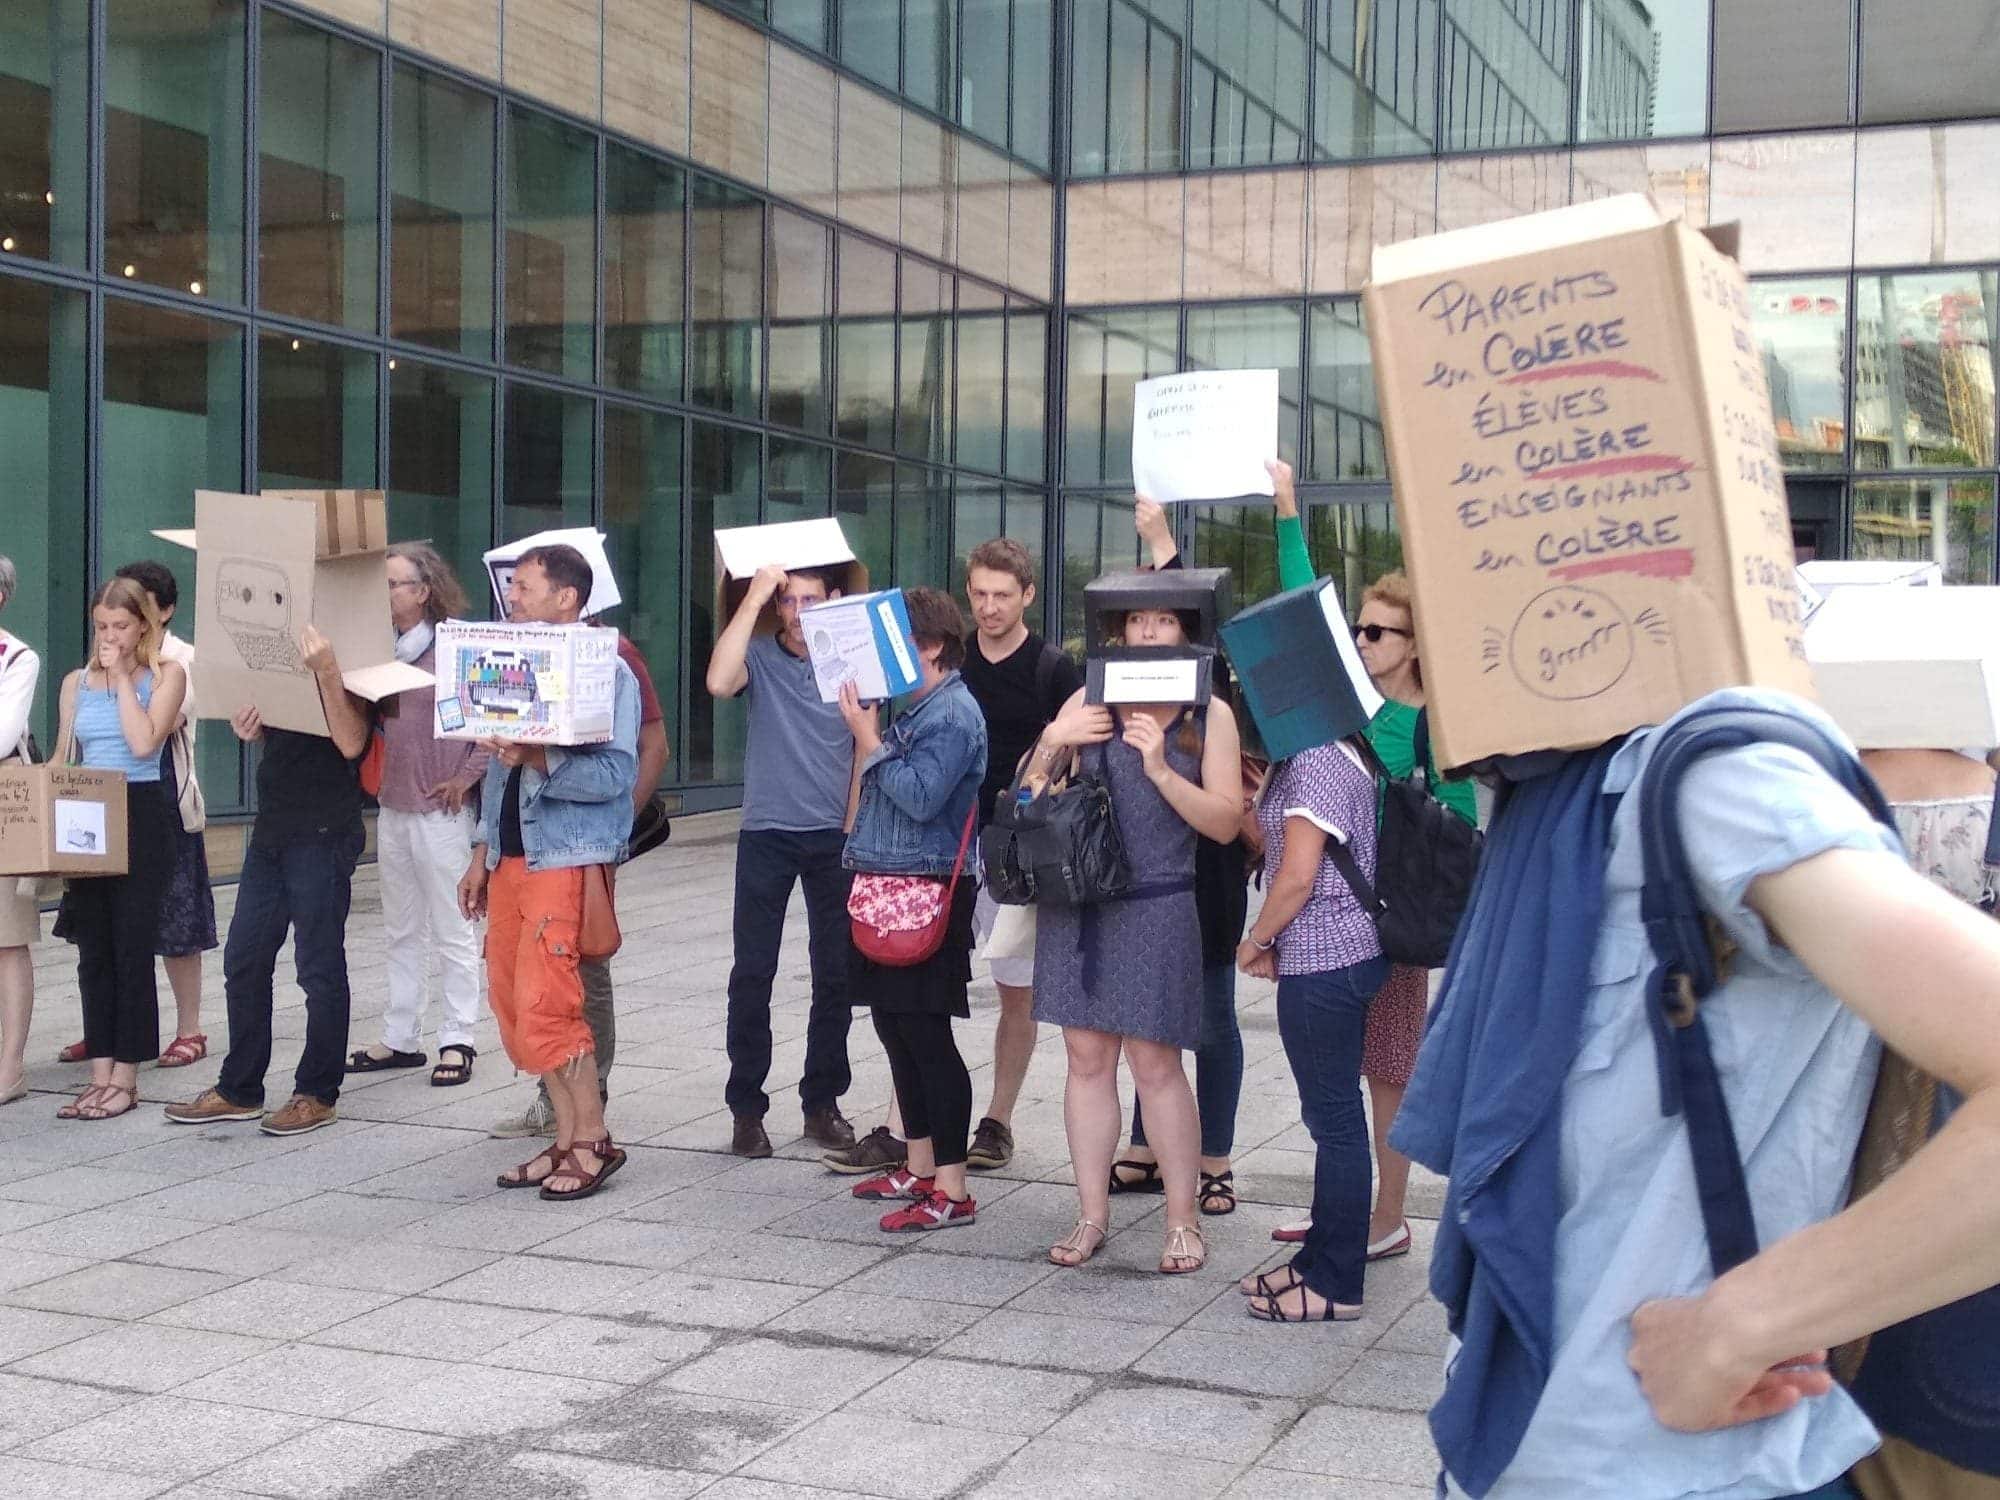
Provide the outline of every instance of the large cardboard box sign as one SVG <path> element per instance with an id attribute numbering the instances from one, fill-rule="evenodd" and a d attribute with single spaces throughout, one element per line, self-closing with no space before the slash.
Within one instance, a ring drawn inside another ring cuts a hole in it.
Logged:
<path id="1" fill-rule="evenodd" d="M 128 826 L 124 775 L 120 772 L 58 765 L 14 763 L 0 766 L 0 877 L 38 876 L 87 877 L 124 875 L 128 867 Z"/>
<path id="2" fill-rule="evenodd" d="M 581 613 L 588 619 L 620 606 L 623 599 L 607 555 L 605 534 L 592 528 L 571 528 L 542 531 L 486 551 L 483 556 L 498 618 L 507 618 L 507 593 L 516 562 L 527 551 L 541 546 L 566 545 L 578 551 L 592 567 L 592 589 Z"/>
<path id="3" fill-rule="evenodd" d="M 838 702 L 843 684 L 852 681 L 861 702 L 879 702 L 914 690 L 921 682 L 920 661 L 902 590 L 891 589 L 847 596 L 800 611 L 800 625 L 822 703 Z"/>
<path id="4" fill-rule="evenodd" d="M 1168 609 L 1197 616 L 1196 628 L 1185 644 L 1214 646 L 1220 621 L 1228 616 L 1231 606 L 1231 572 L 1225 568 L 1197 569 L 1121 570 L 1105 574 L 1085 585 L 1086 657 L 1096 656 L 1125 644 L 1118 633 L 1124 615 L 1133 610 Z"/>
<path id="5" fill-rule="evenodd" d="M 1274 762 L 1365 730 L 1385 701 L 1362 665 L 1336 584 L 1324 578 L 1248 607 L 1221 626 L 1222 639 L 1239 685 L 1239 693 L 1266 753 Z"/>
<path id="6" fill-rule="evenodd" d="M 1839 587 L 1828 594 L 1806 630 L 1805 641 L 1823 707 L 1861 749 L 1921 748 L 1990 750 L 2000 746 L 2000 587 Z"/>
<path id="7" fill-rule="evenodd" d="M 436 731 L 438 738 L 471 740 L 490 737 L 546 745 L 578 745 L 608 742 L 614 733 L 618 631 L 581 624 L 492 623 L 449 620 L 437 626 L 434 651 Z"/>
<path id="8" fill-rule="evenodd" d="M 431 686 L 431 675 L 394 659 L 395 638 L 385 581 L 382 497 L 379 492 L 270 492 L 252 496 L 197 490 L 195 529 L 154 534 L 196 550 L 195 636 L 202 684 L 196 711 L 203 718 L 229 718 L 245 703 L 256 706 L 265 726 L 319 735 L 329 734 L 317 681 L 304 665 L 299 638 L 310 623 L 333 647 L 347 690 L 371 702 L 393 694 Z"/>
<path id="9" fill-rule="evenodd" d="M 830 592 L 845 595 L 868 592 L 869 576 L 866 566 L 852 552 L 835 518 L 816 519 L 717 530 L 714 535 L 716 572 L 716 634 L 726 628 L 747 593 L 750 581 L 764 565 L 775 564 L 790 570 L 824 570 Z M 759 613 L 758 633 L 775 633 L 778 623 L 775 599 Z"/>
<path id="10" fill-rule="evenodd" d="M 1753 683 L 1811 695 L 1782 472 L 1746 283 L 1723 230 L 1704 234 L 1667 218 L 1648 197 L 1628 195 L 1377 248 L 1364 300 L 1439 766 L 1457 770 L 1507 753 L 1589 747 L 1663 718 L 1715 688 Z"/>

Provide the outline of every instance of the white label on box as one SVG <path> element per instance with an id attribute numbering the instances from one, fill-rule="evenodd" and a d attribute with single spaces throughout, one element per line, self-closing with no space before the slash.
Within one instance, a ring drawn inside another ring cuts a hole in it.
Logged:
<path id="1" fill-rule="evenodd" d="M 1274 484 L 1264 465 L 1278 457 L 1279 374 L 1275 369 L 1195 372 L 1140 381 L 1136 386 L 1132 451 L 1134 486 L 1138 493 L 1163 503 L 1193 500 L 1219 500 L 1274 493 Z"/>
<path id="2" fill-rule="evenodd" d="M 904 678 L 921 678 L 921 674 L 912 659 L 900 626 L 892 598 L 883 598 L 874 606 L 881 619 L 884 635 L 895 655 L 900 672 Z"/>
<path id="3" fill-rule="evenodd" d="M 1377 690 L 1360 657 L 1355 641 L 1354 629 L 1347 622 L 1337 587 L 1329 580 L 1320 591 L 1320 603 L 1340 660 L 1348 675 L 1360 706 L 1371 718 L 1379 711 L 1384 701 L 1383 695 Z"/>
<path id="4" fill-rule="evenodd" d="M 101 858 L 107 856 L 106 809 L 103 803 L 89 800 L 56 798 L 53 804 L 55 853 L 62 856 Z"/>
<path id="5" fill-rule="evenodd" d="M 1134 661 L 1106 660 L 1103 666 L 1103 702 L 1108 705 L 1130 703 L 1140 704 L 1193 702 L 1197 694 L 1199 662 L 1193 659 Z"/>

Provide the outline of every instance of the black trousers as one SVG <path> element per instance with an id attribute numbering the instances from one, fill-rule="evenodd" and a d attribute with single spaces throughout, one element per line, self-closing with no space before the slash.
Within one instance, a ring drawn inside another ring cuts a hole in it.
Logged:
<path id="1" fill-rule="evenodd" d="M 159 1027 L 154 952 L 161 903 L 173 869 L 173 841 L 179 814 L 160 784 L 143 782 L 126 784 L 128 874 L 71 880 L 64 900 L 67 928 L 77 948 L 86 1055 L 134 1064 L 159 1057 Z"/>
<path id="2" fill-rule="evenodd" d="M 952 1017 L 941 1014 L 893 1013 L 874 1010 L 874 1025 L 887 1053 L 908 1139 L 930 1139 L 936 1164 L 941 1167 L 965 1163 L 973 1095 L 968 1071 L 957 1048 L 952 1030 Z"/>

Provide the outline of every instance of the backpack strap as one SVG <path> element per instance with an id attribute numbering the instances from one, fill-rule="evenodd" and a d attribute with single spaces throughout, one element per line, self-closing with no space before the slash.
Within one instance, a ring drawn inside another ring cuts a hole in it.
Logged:
<path id="1" fill-rule="evenodd" d="M 1058 645 L 1044 640 L 1034 671 L 1034 682 L 1037 701 L 1044 713 L 1053 716 L 1051 697 L 1057 673 L 1065 654 Z M 1055 704 L 1054 710 L 1059 711 L 1061 704 Z"/>
<path id="2" fill-rule="evenodd" d="M 1418 710 L 1413 732 L 1413 748 L 1414 754 L 1412 775 L 1422 775 L 1424 787 L 1435 794 L 1435 790 L 1430 772 L 1430 736 L 1428 726 L 1428 711 L 1426 706 Z"/>
<path id="3" fill-rule="evenodd" d="M 1642 916 L 1657 965 L 1647 980 L 1648 1014 L 1655 1045 L 1662 1115 L 1684 1114 L 1712 1268 L 1717 1277 L 1758 1253 L 1758 1239 L 1742 1160 L 1700 1006 L 1721 983 L 1723 966 L 1715 927 L 1703 912 L 1688 862 L 1678 811 L 1681 781 L 1696 761 L 1709 754 L 1763 742 L 1783 744 L 1809 757 L 1881 822 L 1894 829 L 1893 816 L 1879 788 L 1857 760 L 1816 724 L 1770 709 L 1721 705 L 1694 713 L 1661 734 L 1640 784 L 1639 826 L 1643 860 Z"/>

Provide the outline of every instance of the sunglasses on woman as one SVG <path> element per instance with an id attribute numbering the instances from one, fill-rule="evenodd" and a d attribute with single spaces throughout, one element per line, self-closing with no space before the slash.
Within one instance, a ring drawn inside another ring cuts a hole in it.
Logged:
<path id="1" fill-rule="evenodd" d="M 1378 644 L 1384 635 L 1391 635 L 1407 638 L 1413 638 L 1413 631 L 1379 624 L 1363 624 L 1354 626 L 1354 634 L 1357 639 L 1364 640 L 1371 644 Z"/>

